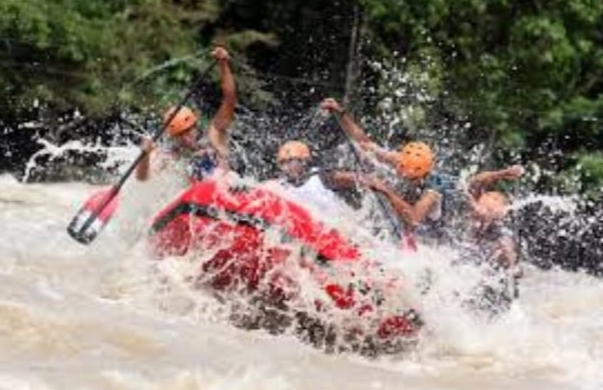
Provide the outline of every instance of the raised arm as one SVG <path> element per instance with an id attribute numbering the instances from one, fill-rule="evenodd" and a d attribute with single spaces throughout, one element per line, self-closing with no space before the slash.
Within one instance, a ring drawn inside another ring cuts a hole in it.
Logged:
<path id="1" fill-rule="evenodd" d="M 135 174 L 136 179 L 140 181 L 145 181 L 149 179 L 150 173 L 150 161 L 151 155 L 156 147 L 154 143 L 151 138 L 144 137 L 141 144 L 141 149 L 145 151 L 146 153 L 136 167 Z"/>
<path id="2" fill-rule="evenodd" d="M 397 152 L 386 149 L 380 146 L 373 142 L 367 142 L 365 143 L 361 143 L 362 148 L 367 151 L 372 152 L 377 159 L 378 160 L 391 166 L 396 168 L 399 163 L 399 155 Z"/>
<path id="3" fill-rule="evenodd" d="M 351 114 L 345 109 L 333 98 L 326 98 L 321 103 L 321 108 L 330 112 L 336 115 L 338 115 L 340 124 L 343 130 L 356 142 L 361 143 L 372 142 L 362 127 L 355 122 Z"/>
<path id="4" fill-rule="evenodd" d="M 468 186 L 470 193 L 474 196 L 478 196 L 490 186 L 499 181 L 504 180 L 516 179 L 522 176 L 524 169 L 519 164 L 508 168 L 496 171 L 486 171 L 478 173 L 469 179 Z"/>
<path id="5" fill-rule="evenodd" d="M 340 125 L 345 132 L 350 137 L 360 145 L 362 149 L 368 152 L 372 152 L 378 160 L 391 166 L 396 167 L 398 163 L 398 154 L 394 152 L 381 147 L 371 140 L 371 139 L 360 125 L 356 123 L 352 115 L 333 98 L 327 98 L 321 102 L 321 108 L 326 110 L 338 116 Z"/>
<path id="6" fill-rule="evenodd" d="M 210 123 L 208 130 L 208 138 L 212 145 L 223 158 L 229 155 L 229 137 L 228 130 L 234 119 L 234 111 L 236 104 L 236 87 L 234 77 L 229 64 L 229 54 L 225 48 L 221 47 L 217 47 L 211 54 L 218 62 L 218 66 L 221 80 L 222 100 L 221 104 L 216 114 Z"/>

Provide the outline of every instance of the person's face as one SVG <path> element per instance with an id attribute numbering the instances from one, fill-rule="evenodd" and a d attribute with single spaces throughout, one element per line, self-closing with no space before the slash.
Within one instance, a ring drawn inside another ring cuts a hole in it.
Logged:
<path id="1" fill-rule="evenodd" d="M 402 164 L 398 164 L 397 171 L 399 175 L 403 178 L 412 182 L 420 182 L 424 175 L 417 173 L 413 168 L 406 166 Z"/>
<path id="2" fill-rule="evenodd" d="M 198 149 L 197 132 L 196 127 L 193 126 L 188 130 L 173 138 L 175 143 L 180 147 L 189 150 L 194 150 Z"/>
<path id="3" fill-rule="evenodd" d="M 294 158 L 290 158 L 285 160 L 279 161 L 279 167 L 286 176 L 291 179 L 298 179 L 304 175 L 307 172 L 309 159 Z"/>

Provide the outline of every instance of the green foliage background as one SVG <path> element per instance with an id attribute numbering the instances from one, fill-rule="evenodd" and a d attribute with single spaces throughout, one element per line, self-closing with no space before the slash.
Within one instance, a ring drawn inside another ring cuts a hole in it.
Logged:
<path id="1" fill-rule="evenodd" d="M 579 177 L 579 192 L 597 191 L 603 184 L 603 2 L 594 0 L 421 0 L 340 0 L 327 3 L 315 0 L 261 1 L 239 0 L 1 0 L 0 9 L 0 119 L 3 126 L 11 128 L 30 118 L 33 106 L 37 117 L 52 127 L 64 113 L 76 108 L 86 116 L 101 120 L 123 109 L 137 109 L 161 104 L 183 90 L 195 71 L 209 61 L 207 53 L 213 42 L 223 42 L 232 50 L 243 104 L 260 108 L 273 103 L 310 106 L 318 95 L 342 97 L 350 59 L 350 33 L 357 28 L 359 39 L 353 59 L 358 63 L 352 89 L 347 91 L 354 111 L 376 113 L 378 102 L 395 91 L 370 65 L 372 60 L 396 64 L 430 95 L 431 101 L 420 103 L 421 113 L 404 124 L 412 128 L 433 126 L 435 119 L 444 117 L 472 122 L 470 133 L 463 141 L 465 149 L 479 142 L 490 142 L 499 161 L 517 153 L 525 161 L 536 161 L 555 174 Z M 540 180 L 543 187 L 560 185 L 564 180 L 553 176 Z M 401 102 L 400 113 L 416 102 Z M 297 89 L 290 89 L 291 80 L 300 80 Z M 265 83 L 271 74 L 275 76 L 271 87 Z M 373 129 L 378 138 L 383 130 Z"/>

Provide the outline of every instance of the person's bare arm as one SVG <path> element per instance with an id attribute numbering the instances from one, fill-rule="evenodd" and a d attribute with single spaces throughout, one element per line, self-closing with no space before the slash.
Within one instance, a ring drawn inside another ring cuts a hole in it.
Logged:
<path id="1" fill-rule="evenodd" d="M 352 188 L 358 185 L 361 185 L 369 187 L 372 181 L 370 177 L 365 174 L 359 172 L 349 171 L 336 170 L 332 171 L 324 172 L 324 177 L 330 188 L 341 189 Z"/>
<path id="2" fill-rule="evenodd" d="M 137 166 L 136 168 L 135 175 L 136 179 L 140 181 L 144 181 L 148 180 L 149 177 L 150 155 L 148 154 L 143 157 L 143 158 Z"/>
<path id="3" fill-rule="evenodd" d="M 498 240 L 497 245 L 497 250 L 495 255 L 502 266 L 508 269 L 517 265 L 518 261 L 518 257 L 516 249 L 516 245 L 511 237 L 504 236 Z"/>
<path id="4" fill-rule="evenodd" d="M 390 188 L 381 183 L 373 183 L 370 187 L 384 194 L 396 212 L 410 225 L 414 227 L 420 224 L 433 209 L 441 199 L 441 195 L 437 192 L 432 190 L 427 190 L 415 204 L 411 204 L 397 194 Z"/>
<path id="5" fill-rule="evenodd" d="M 494 171 L 486 171 L 478 173 L 469 179 L 468 188 L 471 193 L 476 195 L 481 193 L 488 187 L 499 181 L 519 178 L 523 174 L 524 170 L 520 165 L 516 165 L 505 169 Z"/>
<path id="6" fill-rule="evenodd" d="M 398 163 L 398 157 L 396 152 L 385 149 L 374 143 L 364 130 L 354 119 L 351 113 L 350 113 L 345 109 L 333 98 L 327 98 L 321 102 L 321 108 L 330 112 L 338 116 L 340 125 L 349 137 L 360 145 L 364 151 L 372 152 L 378 160 L 395 168 Z"/>
<path id="7" fill-rule="evenodd" d="M 394 193 L 389 191 L 383 193 L 395 211 L 405 222 L 411 226 L 416 226 L 413 209 L 412 205 Z"/>
<path id="8" fill-rule="evenodd" d="M 395 193 L 395 192 L 377 179 L 364 174 L 348 171 L 335 171 L 326 173 L 329 185 L 333 188 L 343 189 L 353 187 L 357 185 L 362 185 L 383 193 L 394 208 L 408 223 L 414 226 L 423 221 L 426 216 L 430 213 L 435 205 L 440 201 L 441 195 L 435 191 L 429 190 L 413 205 L 406 201 Z"/>
<path id="9" fill-rule="evenodd" d="M 436 205 L 440 202 L 441 198 L 441 194 L 435 191 L 431 190 L 427 190 L 421 197 L 413 206 L 411 217 L 411 221 L 415 226 L 423 222 L 425 218 L 429 215 Z"/>
<path id="10" fill-rule="evenodd" d="M 358 174 L 353 172 L 345 171 L 328 171 L 323 174 L 323 178 L 330 188 L 339 189 L 351 188 L 355 186 L 358 182 Z"/>
<path id="11" fill-rule="evenodd" d="M 209 124 L 208 133 L 208 138 L 212 145 L 222 157 L 226 157 L 229 153 L 229 135 L 228 131 L 234 119 L 234 111 L 236 104 L 236 87 L 234 77 L 229 64 L 229 53 L 222 47 L 217 47 L 212 54 L 214 58 L 218 61 L 218 66 L 221 80 L 222 98 L 221 104 L 216 114 Z"/>
<path id="12" fill-rule="evenodd" d="M 368 136 L 363 128 L 356 122 L 351 114 L 345 109 L 333 98 L 326 98 L 321 103 L 321 108 L 330 112 L 338 116 L 340 125 L 347 135 L 355 141 L 359 143 L 367 142 L 371 142 L 371 140 Z"/>
<path id="13" fill-rule="evenodd" d="M 135 174 L 136 179 L 140 181 L 145 181 L 149 179 L 150 173 L 150 163 L 151 155 L 156 146 L 150 138 L 144 138 L 141 145 L 141 149 L 147 152 L 136 167 Z"/>
<path id="14" fill-rule="evenodd" d="M 381 147 L 373 142 L 368 142 L 364 143 L 361 143 L 362 148 L 366 151 L 372 152 L 379 161 L 387 164 L 394 168 L 396 168 L 398 164 L 399 160 L 398 153 Z"/>

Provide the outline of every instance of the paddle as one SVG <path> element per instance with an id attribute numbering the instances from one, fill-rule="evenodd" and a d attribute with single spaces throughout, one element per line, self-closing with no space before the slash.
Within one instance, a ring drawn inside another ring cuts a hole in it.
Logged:
<path id="1" fill-rule="evenodd" d="M 399 221 L 395 217 L 391 215 L 384 200 L 383 199 L 381 194 L 373 192 L 381 210 L 383 214 L 389 221 L 391 225 L 393 233 L 397 237 L 401 239 L 406 239 L 406 241 L 411 241 L 403 234 L 402 235 L 402 230 L 399 225 Z M 339 115 L 335 115 L 339 127 L 344 134 L 345 139 L 349 146 L 354 157 L 355 162 L 360 168 L 362 172 L 365 172 L 364 165 L 354 145 L 352 140 L 347 133 L 343 128 L 341 124 L 341 119 Z M 407 243 L 410 247 L 414 247 L 416 245 L 411 242 Z"/>
<path id="2" fill-rule="evenodd" d="M 106 188 L 96 192 L 87 200 L 68 225 L 67 230 L 70 236 L 79 242 L 86 245 L 92 242 L 106 225 L 113 215 L 118 205 L 118 194 L 121 188 L 132 173 L 148 152 L 142 149 L 141 152 L 116 184 L 109 188 Z M 168 125 L 176 115 L 192 96 L 197 88 L 217 63 L 214 59 L 196 80 L 187 93 L 163 124 L 154 134 L 152 139 L 155 143 L 164 133 Z"/>

